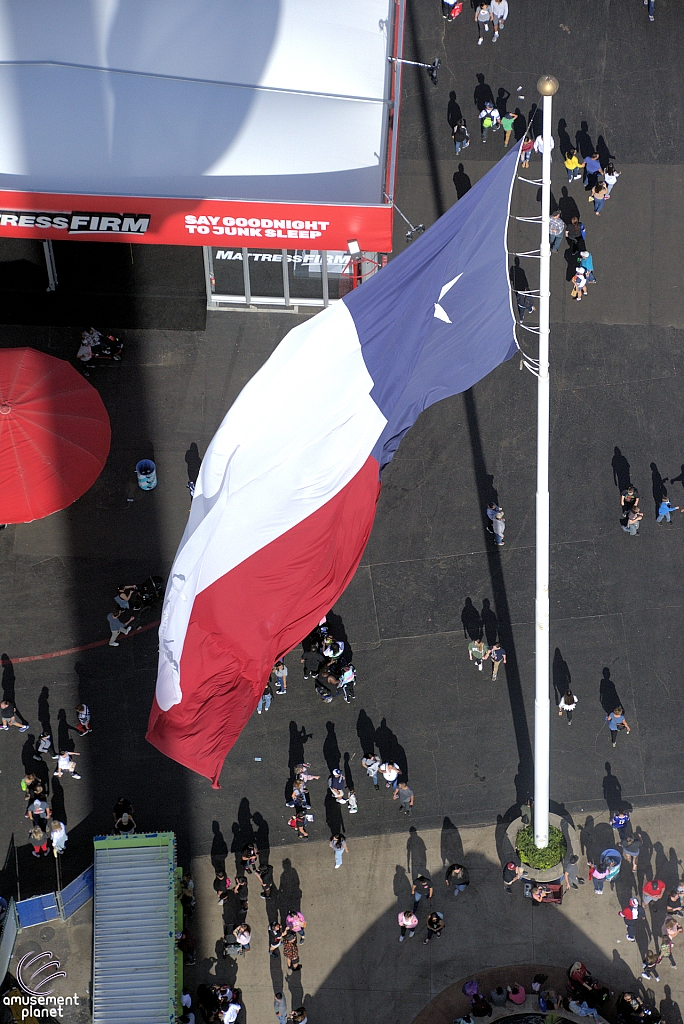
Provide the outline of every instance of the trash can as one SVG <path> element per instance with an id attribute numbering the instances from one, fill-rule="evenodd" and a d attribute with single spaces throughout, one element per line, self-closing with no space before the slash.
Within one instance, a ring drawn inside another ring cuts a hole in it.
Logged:
<path id="1" fill-rule="evenodd" d="M 156 467 L 154 462 L 150 460 L 141 460 L 136 466 L 136 474 L 139 487 L 143 490 L 151 490 L 155 488 L 157 484 Z"/>

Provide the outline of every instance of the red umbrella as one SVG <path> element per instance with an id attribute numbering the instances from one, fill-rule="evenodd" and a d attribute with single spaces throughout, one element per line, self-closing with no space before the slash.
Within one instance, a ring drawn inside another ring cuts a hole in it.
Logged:
<path id="1" fill-rule="evenodd" d="M 0 349 L 0 523 L 22 523 L 42 518 L 71 504 L 89 489 L 101 473 L 110 450 L 111 432 L 108 414 L 98 393 L 69 363 L 29 348 Z"/>

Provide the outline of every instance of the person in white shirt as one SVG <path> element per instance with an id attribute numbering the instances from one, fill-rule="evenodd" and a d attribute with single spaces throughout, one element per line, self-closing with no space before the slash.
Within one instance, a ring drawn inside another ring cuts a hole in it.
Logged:
<path id="1" fill-rule="evenodd" d="M 544 144 L 542 135 L 538 135 L 534 142 L 534 151 L 542 155 L 544 151 Z M 552 135 L 551 137 L 551 144 L 550 148 L 552 152 L 555 146 L 555 141 Z"/>
<path id="2" fill-rule="evenodd" d="M 505 21 L 508 16 L 509 11 L 508 4 L 508 0 L 491 0 L 490 7 L 492 18 L 494 33 L 493 38 L 493 42 L 497 41 L 500 32 L 505 26 Z"/>
<path id="3" fill-rule="evenodd" d="M 576 708 L 578 699 L 571 690 L 567 690 L 559 703 L 559 716 L 562 716 L 564 710 L 566 712 L 568 725 L 572 725 L 572 717 L 574 709 Z"/>

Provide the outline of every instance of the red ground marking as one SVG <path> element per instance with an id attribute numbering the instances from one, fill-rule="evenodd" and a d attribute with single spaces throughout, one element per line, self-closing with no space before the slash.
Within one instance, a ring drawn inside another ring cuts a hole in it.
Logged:
<path id="1" fill-rule="evenodd" d="M 67 649 L 37 655 L 15 658 L 11 658 L 12 664 L 24 663 L 64 656 L 92 649 L 109 644 L 109 640 L 105 639 L 96 642 Z M 137 630 L 132 634 L 133 636 L 159 626 L 160 622 L 155 621 Z"/>

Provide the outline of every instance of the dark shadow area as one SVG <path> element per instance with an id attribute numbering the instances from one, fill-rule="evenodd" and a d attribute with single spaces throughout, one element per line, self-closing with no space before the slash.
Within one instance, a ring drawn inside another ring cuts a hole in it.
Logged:
<path id="1" fill-rule="evenodd" d="M 655 857 L 654 871 L 655 877 L 665 882 L 667 887 L 667 892 L 676 888 L 680 880 L 681 870 L 681 861 L 678 857 L 674 848 L 670 847 L 667 854 L 661 842 L 657 841 L 653 843 L 653 850 Z"/>
<path id="2" fill-rule="evenodd" d="M 662 1020 L 667 1024 L 683 1024 L 682 1015 L 678 1003 L 672 999 L 671 989 L 669 985 L 664 985 L 664 998 L 659 1001 L 659 1010 Z"/>
<path id="3" fill-rule="evenodd" d="M 634 830 L 636 837 L 640 840 L 642 845 L 637 864 L 637 877 L 639 890 L 641 891 L 645 882 L 654 878 L 652 865 L 653 845 L 649 834 L 643 830 L 639 825 Z"/>
<path id="4" fill-rule="evenodd" d="M 667 490 L 665 485 L 668 481 L 668 477 L 662 477 L 656 464 L 653 462 L 649 465 L 652 473 L 652 492 L 654 503 L 655 517 L 657 517 L 660 504 L 667 496 Z"/>
<path id="5" fill-rule="evenodd" d="M 185 454 L 185 461 L 187 468 L 188 481 L 194 484 L 197 480 L 201 466 L 202 459 L 199 453 L 197 442 L 192 442 Z"/>
<path id="6" fill-rule="evenodd" d="M 511 96 L 510 92 L 501 86 L 498 90 L 496 100 L 494 104 L 502 118 L 507 112 L 507 103 Z"/>
<path id="7" fill-rule="evenodd" d="M 621 702 L 613 680 L 610 677 L 610 668 L 604 667 L 602 671 L 602 677 L 599 689 L 599 699 L 602 707 L 608 716 L 616 707 L 621 706 Z"/>
<path id="8" fill-rule="evenodd" d="M 495 103 L 493 91 L 489 85 L 485 80 L 485 75 L 481 73 L 476 74 L 477 84 L 474 90 L 473 99 L 474 104 L 478 111 L 483 110 L 487 102 Z"/>
<path id="9" fill-rule="evenodd" d="M 409 835 L 406 846 L 407 864 L 407 872 L 410 880 L 414 879 L 418 874 L 427 874 L 427 851 L 425 843 L 419 834 L 415 826 L 411 826 L 409 830 Z"/>
<path id="10" fill-rule="evenodd" d="M 330 774 L 335 769 L 340 767 L 341 754 L 335 730 L 335 724 L 329 720 L 326 724 L 327 733 L 323 746 L 323 756 Z"/>
<path id="11" fill-rule="evenodd" d="M 462 863 L 464 857 L 462 840 L 458 828 L 447 815 L 443 820 L 440 841 L 440 853 L 443 867 L 446 867 L 453 863 Z"/>
<path id="12" fill-rule="evenodd" d="M 210 856 L 212 866 L 216 872 L 225 871 L 226 861 L 229 850 L 218 821 L 214 820 L 212 823 L 212 839 Z"/>
<path id="13" fill-rule="evenodd" d="M 532 137 L 535 138 L 542 133 L 542 113 L 541 109 L 535 101 L 532 105 L 528 114 L 528 124 Z"/>
<path id="14" fill-rule="evenodd" d="M 457 195 L 457 199 L 462 198 L 472 187 L 470 178 L 465 171 L 463 163 L 459 163 L 457 171 L 454 173 L 452 178 Z"/>
<path id="15" fill-rule="evenodd" d="M 630 464 L 618 446 L 614 446 L 614 454 L 611 463 L 614 483 L 620 491 L 626 490 L 631 485 L 630 468 Z"/>
<path id="16" fill-rule="evenodd" d="M 464 607 L 461 613 L 461 621 L 463 629 L 464 638 L 476 641 L 480 640 L 483 634 L 483 623 L 479 611 L 475 607 L 470 597 L 466 597 Z"/>
<path id="17" fill-rule="evenodd" d="M 241 862 L 241 852 L 245 846 L 256 842 L 256 835 L 252 823 L 252 817 L 248 798 L 242 797 L 238 808 L 237 819 L 232 825 L 233 840 L 231 844 L 231 852 L 235 855 L 236 875 L 244 874 Z"/>
<path id="18" fill-rule="evenodd" d="M 372 721 L 363 708 L 359 713 L 357 720 L 356 729 L 363 755 L 374 752 L 375 746 L 375 736 L 376 730 Z"/>
<path id="19" fill-rule="evenodd" d="M 575 148 L 573 145 L 567 130 L 567 121 L 562 117 L 558 122 L 557 130 L 559 150 L 560 154 L 564 157 L 570 151 Z"/>
<path id="20" fill-rule="evenodd" d="M 484 598 L 481 616 L 482 624 L 487 645 L 491 647 L 497 641 L 498 633 L 498 620 L 495 612 L 491 607 L 491 603 L 488 598 Z"/>
<path id="21" fill-rule="evenodd" d="M 375 740 L 381 760 L 393 762 L 399 766 L 401 773 L 400 781 L 409 781 L 408 765 L 405 750 L 399 742 L 397 737 L 388 726 L 384 716 L 375 735 Z"/>
<path id="22" fill-rule="evenodd" d="M 613 848 L 615 843 L 614 831 L 607 821 L 595 823 L 593 816 L 587 816 L 585 823 L 580 830 L 580 842 L 581 850 L 588 860 L 595 864 L 599 863 L 601 853 L 607 849 Z"/>
<path id="23" fill-rule="evenodd" d="M 533 754 L 524 705 L 516 648 L 500 549 L 491 543 L 483 520 L 482 526 L 483 538 L 487 551 L 488 567 L 495 612 L 497 616 L 500 641 L 507 653 L 506 678 L 511 714 L 515 733 L 519 762 L 516 780 L 516 801 L 521 804 L 533 787 Z M 491 479 L 488 473 L 479 425 L 479 420 L 473 392 L 470 388 L 463 397 L 468 426 L 473 464 L 476 480 L 479 507 L 483 510 L 491 499 Z"/>
<path id="24" fill-rule="evenodd" d="M 254 841 L 259 852 L 259 866 L 264 866 L 269 863 L 270 849 L 270 832 L 268 823 L 259 811 L 252 814 L 252 821 L 255 827 L 254 837 Z"/>
<path id="25" fill-rule="evenodd" d="M 613 774 L 610 761 L 605 761 L 605 768 L 606 773 L 603 779 L 602 784 L 603 795 L 608 808 L 608 812 L 610 817 L 617 813 L 623 806 L 622 788 L 618 777 Z"/>
<path id="26" fill-rule="evenodd" d="M 683 488 L 684 486 L 684 463 L 680 470 L 680 474 L 676 477 L 670 478 L 670 484 L 674 484 L 681 481 Z"/>
<path id="27" fill-rule="evenodd" d="M 575 136 L 575 147 L 583 159 L 590 156 L 596 151 L 589 133 L 589 126 L 587 121 L 583 120 L 580 127 Z"/>
<path id="28" fill-rule="evenodd" d="M 599 135 L 597 140 L 596 151 L 599 156 L 601 166 L 604 170 L 615 158 L 615 154 L 612 154 L 608 145 L 603 135 Z"/>
<path id="29" fill-rule="evenodd" d="M 8 654 L 2 653 L 0 659 L 2 666 L 2 693 L 3 699 L 13 703 L 15 702 L 15 687 L 16 679 L 13 666 Z"/>
<path id="30" fill-rule="evenodd" d="M 516 292 L 529 291 L 529 283 L 525 271 L 520 262 L 520 258 L 516 256 L 513 263 L 509 269 L 509 277 L 512 289 Z"/>
<path id="31" fill-rule="evenodd" d="M 560 649 L 556 646 L 552 664 L 552 678 L 556 703 L 559 704 L 562 697 L 567 691 L 572 689 L 572 683 L 570 670 L 566 662 L 563 658 Z"/>
<path id="32" fill-rule="evenodd" d="M 452 130 L 463 115 L 459 104 L 457 101 L 456 93 L 452 90 L 449 94 L 449 101 L 447 107 L 447 122 Z"/>
<path id="33" fill-rule="evenodd" d="M 351 766 L 349 752 L 344 752 L 343 761 L 344 766 L 343 771 L 346 785 L 349 790 L 354 790 L 355 786 Z"/>
<path id="34" fill-rule="evenodd" d="M 558 206 L 561 212 L 561 215 L 565 224 L 569 225 L 575 215 L 580 219 L 580 213 L 579 208 L 574 198 L 569 194 L 567 186 L 563 186 L 561 190 L 561 197 L 558 202 Z"/>
<path id="35" fill-rule="evenodd" d="M 567 283 L 571 282 L 578 265 L 578 255 L 573 246 L 569 246 L 564 250 L 563 255 L 566 265 L 566 272 L 565 277 Z"/>
<path id="36" fill-rule="evenodd" d="M 335 835 L 339 833 L 344 833 L 344 824 L 341 806 L 336 800 L 330 789 L 326 789 L 324 805 L 326 822 L 330 830 L 331 835 Z"/>
<path id="37" fill-rule="evenodd" d="M 410 70 L 414 72 L 412 85 L 419 98 L 419 104 L 422 115 L 420 122 L 423 130 L 424 146 L 424 151 L 427 157 L 428 169 L 427 177 L 431 188 L 436 217 L 442 216 L 446 209 L 441 195 L 438 151 L 432 127 L 432 119 L 430 115 L 430 103 L 428 97 L 429 81 L 424 68 L 415 67 Z M 410 52 L 406 56 L 418 61 L 425 61 L 424 57 L 418 55 L 422 52 L 419 40 L 419 35 L 414 4 L 408 4 L 406 10 L 406 26 Z"/>
<path id="38" fill-rule="evenodd" d="M 305 744 L 309 739 L 313 738 L 313 734 L 307 733 L 303 724 L 300 728 L 293 719 L 289 724 L 289 742 L 288 765 L 291 771 L 298 765 L 304 763 L 306 759 L 305 750 Z"/>

